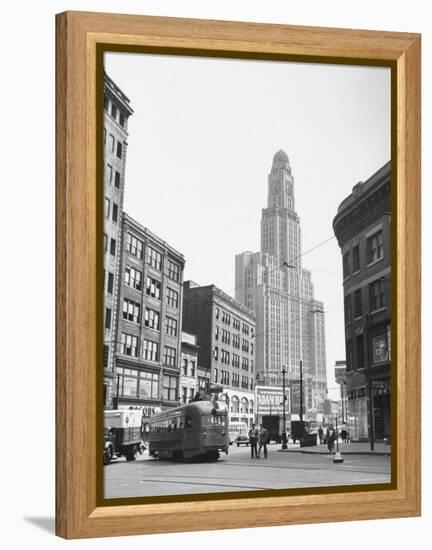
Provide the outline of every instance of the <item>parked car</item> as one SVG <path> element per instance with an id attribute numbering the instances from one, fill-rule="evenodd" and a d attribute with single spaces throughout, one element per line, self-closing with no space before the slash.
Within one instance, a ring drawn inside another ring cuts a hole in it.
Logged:
<path id="1" fill-rule="evenodd" d="M 248 446 L 250 442 L 249 439 L 248 435 L 245 433 L 240 433 L 235 440 L 235 442 L 238 448 L 240 445 L 244 445 Z"/>

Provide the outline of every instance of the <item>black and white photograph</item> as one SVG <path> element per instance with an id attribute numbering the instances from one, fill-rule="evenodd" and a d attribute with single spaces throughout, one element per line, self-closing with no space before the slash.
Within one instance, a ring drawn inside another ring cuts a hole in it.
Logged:
<path id="1" fill-rule="evenodd" d="M 104 499 L 357 486 L 381 487 L 392 482 L 392 395 L 391 342 L 392 324 L 391 69 L 378 66 L 112 52 L 104 53 L 103 100 L 104 242 L 103 443 Z"/>

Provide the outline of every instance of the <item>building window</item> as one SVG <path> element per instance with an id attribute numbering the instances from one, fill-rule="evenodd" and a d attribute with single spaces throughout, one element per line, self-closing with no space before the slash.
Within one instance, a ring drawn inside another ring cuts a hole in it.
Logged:
<path id="1" fill-rule="evenodd" d="M 145 372 L 141 371 L 139 377 L 139 396 L 141 399 L 150 398 L 157 399 L 159 396 L 159 374 L 155 373 Z"/>
<path id="2" fill-rule="evenodd" d="M 117 189 L 121 188 L 120 187 L 120 174 L 116 169 L 115 171 L 115 175 L 114 184 Z"/>
<path id="3" fill-rule="evenodd" d="M 363 335 L 357 335 L 356 338 L 356 347 L 357 365 L 357 369 L 361 369 L 365 366 L 364 361 L 364 348 Z"/>
<path id="4" fill-rule="evenodd" d="M 345 324 L 346 324 L 352 321 L 351 299 L 351 295 L 347 295 L 349 296 L 345 296 L 344 302 L 345 316 Z"/>
<path id="5" fill-rule="evenodd" d="M 113 153 L 114 153 L 115 147 L 115 139 L 114 135 L 110 134 L 109 137 L 109 142 L 110 152 Z"/>
<path id="6" fill-rule="evenodd" d="M 105 313 L 105 327 L 106 329 L 110 329 L 111 327 L 111 319 L 112 311 L 110 308 L 106 308 Z"/>
<path id="7" fill-rule="evenodd" d="M 379 309 L 385 307 L 385 294 L 383 280 L 377 280 L 369 285 L 369 303 L 371 312 Z"/>
<path id="8" fill-rule="evenodd" d="M 138 337 L 129 334 L 123 333 L 121 335 L 121 353 L 129 356 L 138 357 Z"/>
<path id="9" fill-rule="evenodd" d="M 114 293 L 113 292 L 114 277 L 113 273 L 109 272 L 108 273 L 107 292 L 110 294 Z"/>
<path id="10" fill-rule="evenodd" d="M 163 399 L 167 401 L 177 401 L 177 395 L 178 379 L 176 376 L 164 375 L 163 382 Z"/>
<path id="11" fill-rule="evenodd" d="M 116 154 L 119 159 L 123 158 L 122 157 L 122 144 L 119 142 L 117 142 L 117 149 Z"/>
<path id="12" fill-rule="evenodd" d="M 107 111 L 108 111 L 109 105 L 109 101 L 107 96 L 104 96 L 104 110 Z"/>
<path id="13" fill-rule="evenodd" d="M 159 348 L 158 343 L 148 340 L 144 339 L 143 342 L 143 358 L 147 360 L 153 361 L 157 361 L 158 360 L 158 356 Z"/>
<path id="14" fill-rule="evenodd" d="M 191 360 L 191 366 L 190 375 L 191 377 L 195 377 L 196 365 L 196 364 L 195 360 Z"/>
<path id="15" fill-rule="evenodd" d="M 217 383 L 218 381 L 218 369 L 216 368 L 214 368 L 213 375 L 213 379 L 214 383 Z"/>
<path id="16" fill-rule="evenodd" d="M 177 326 L 178 324 L 176 319 L 167 316 L 166 319 L 166 333 L 172 336 L 176 337 L 177 335 Z"/>
<path id="17" fill-rule="evenodd" d="M 215 318 L 218 319 L 219 319 L 219 309 L 217 306 L 215 309 Z"/>
<path id="18" fill-rule="evenodd" d="M 107 182 L 111 184 L 112 180 L 113 169 L 111 165 L 107 163 L 106 168 L 106 182 Z"/>
<path id="19" fill-rule="evenodd" d="M 116 250 L 116 240 L 112 238 L 111 237 L 110 246 L 110 254 L 114 256 L 115 256 Z"/>
<path id="20" fill-rule="evenodd" d="M 348 339 L 346 342 L 346 353 L 347 367 L 347 371 L 351 371 L 353 368 L 353 350 L 352 339 Z"/>
<path id="21" fill-rule="evenodd" d="M 148 276 L 147 275 L 146 282 L 146 293 L 147 295 L 157 299 L 160 300 L 161 283 L 158 281 Z"/>
<path id="22" fill-rule="evenodd" d="M 360 258 L 359 245 L 355 245 L 352 250 L 353 256 L 353 273 L 355 273 L 359 271 L 360 269 Z"/>
<path id="23" fill-rule="evenodd" d="M 179 276 L 180 268 L 178 264 L 170 260 L 168 260 L 167 265 L 167 273 L 168 277 L 175 281 L 179 281 Z"/>
<path id="24" fill-rule="evenodd" d="M 119 122 L 120 126 L 125 127 L 125 116 L 121 111 L 119 117 Z"/>
<path id="25" fill-rule="evenodd" d="M 133 322 L 138 323 L 140 322 L 140 304 L 125 298 L 123 304 L 123 319 Z"/>
<path id="26" fill-rule="evenodd" d="M 183 373 L 186 377 L 188 373 L 188 360 L 189 359 L 185 358 L 183 360 Z"/>
<path id="27" fill-rule="evenodd" d="M 218 350 L 219 352 L 217 345 L 214 349 L 213 356 L 214 354 L 214 359 L 217 360 L 218 360 Z"/>
<path id="28" fill-rule="evenodd" d="M 138 378 L 139 374 L 137 370 L 124 368 L 118 368 L 119 382 L 119 394 L 123 397 L 133 398 L 137 398 L 138 394 Z"/>
<path id="29" fill-rule="evenodd" d="M 168 287 L 167 288 L 167 304 L 172 307 L 177 308 L 178 306 L 178 292 Z"/>
<path id="30" fill-rule="evenodd" d="M 142 288 L 142 272 L 133 268 L 129 266 L 126 266 L 125 271 L 125 284 L 130 287 L 141 292 Z"/>
<path id="31" fill-rule="evenodd" d="M 356 318 L 361 317 L 362 313 L 362 302 L 361 289 L 359 289 L 354 292 L 354 317 Z"/>
<path id="32" fill-rule="evenodd" d="M 106 252 L 108 247 L 108 237 L 106 233 L 104 233 L 104 252 Z"/>
<path id="33" fill-rule="evenodd" d="M 346 252 L 343 256 L 343 277 L 344 279 L 348 277 L 350 274 L 350 261 L 349 252 Z"/>
<path id="34" fill-rule="evenodd" d="M 118 219 L 118 206 L 117 204 L 113 202 L 113 206 L 112 217 L 113 222 L 117 223 Z"/>
<path id="35" fill-rule="evenodd" d="M 164 364 L 172 366 L 176 366 L 176 354 L 177 350 L 174 348 L 167 346 L 165 346 L 164 351 Z"/>
<path id="36" fill-rule="evenodd" d="M 231 412 L 235 413 L 239 413 L 239 399 L 237 396 L 233 396 L 231 400 Z M 234 387 L 234 384 L 233 385 Z"/>
<path id="37" fill-rule="evenodd" d="M 233 329 L 238 330 L 240 330 L 240 320 L 236 318 L 233 317 Z"/>
<path id="38" fill-rule="evenodd" d="M 215 329 L 215 339 L 218 340 L 219 338 L 219 326 L 216 326 Z"/>
<path id="39" fill-rule="evenodd" d="M 108 345 L 104 345 L 103 348 L 103 365 L 104 367 L 108 367 L 109 359 L 109 347 Z"/>
<path id="40" fill-rule="evenodd" d="M 144 258 L 143 257 L 143 242 L 132 235 L 132 234 L 128 233 L 127 238 L 127 251 L 132 255 L 140 259 Z"/>
<path id="41" fill-rule="evenodd" d="M 223 370 L 221 370 L 221 384 L 225 385 L 229 385 L 229 371 Z"/>
<path id="42" fill-rule="evenodd" d="M 116 119 L 117 111 L 117 107 L 113 104 L 112 103 L 111 114 L 112 118 L 115 119 Z"/>
<path id="43" fill-rule="evenodd" d="M 162 255 L 154 249 L 149 246 L 148 248 L 147 246 L 147 261 L 151 266 L 160 271 L 161 270 L 162 262 Z"/>
<path id="44" fill-rule="evenodd" d="M 383 240 L 382 229 L 367 239 L 367 263 L 370 264 L 375 262 L 383 258 L 384 254 L 383 253 Z"/>
<path id="45" fill-rule="evenodd" d="M 110 209 L 110 201 L 106 196 L 105 199 L 105 218 L 107 218 L 109 217 Z"/>
<path id="46" fill-rule="evenodd" d="M 144 323 L 146 327 L 151 328 L 155 330 L 159 330 L 160 328 L 160 313 L 154 310 L 147 308 L 146 307 L 145 314 L 145 323 Z"/>

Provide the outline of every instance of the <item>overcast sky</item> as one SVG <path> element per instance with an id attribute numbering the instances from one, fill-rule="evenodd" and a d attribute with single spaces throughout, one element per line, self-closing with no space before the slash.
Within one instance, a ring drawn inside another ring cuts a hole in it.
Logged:
<path id="1" fill-rule="evenodd" d="M 385 68 L 345 66 L 283 62 L 212 59 L 120 53 L 105 54 L 105 67 L 108 74 L 130 99 L 134 113 L 129 120 L 129 135 L 126 166 L 125 211 L 182 253 L 186 257 L 185 277 L 203 285 L 212 283 L 234 296 L 235 279 L 234 258 L 238 252 L 259 250 L 261 209 L 267 206 L 267 178 L 275 152 L 281 148 L 288 154 L 294 177 L 295 206 L 301 221 L 303 253 L 333 235 L 332 223 L 338 207 L 357 182 L 366 180 L 390 159 L 390 70 Z M 302 257 L 303 267 L 311 270 L 316 299 L 323 301 L 326 312 L 326 345 L 329 388 L 334 388 L 333 366 L 336 360 L 345 358 L 344 337 L 342 271 L 340 249 L 334 239 Z"/>

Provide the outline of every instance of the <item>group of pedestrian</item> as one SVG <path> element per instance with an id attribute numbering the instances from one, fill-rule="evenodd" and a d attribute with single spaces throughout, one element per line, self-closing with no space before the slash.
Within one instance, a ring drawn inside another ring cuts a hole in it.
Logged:
<path id="1" fill-rule="evenodd" d="M 258 426 L 256 424 L 252 424 L 252 426 L 249 432 L 249 439 L 251 447 L 251 458 L 260 458 L 261 449 L 263 449 L 264 457 L 267 460 L 267 445 L 269 437 L 268 431 L 262 424 Z"/>

